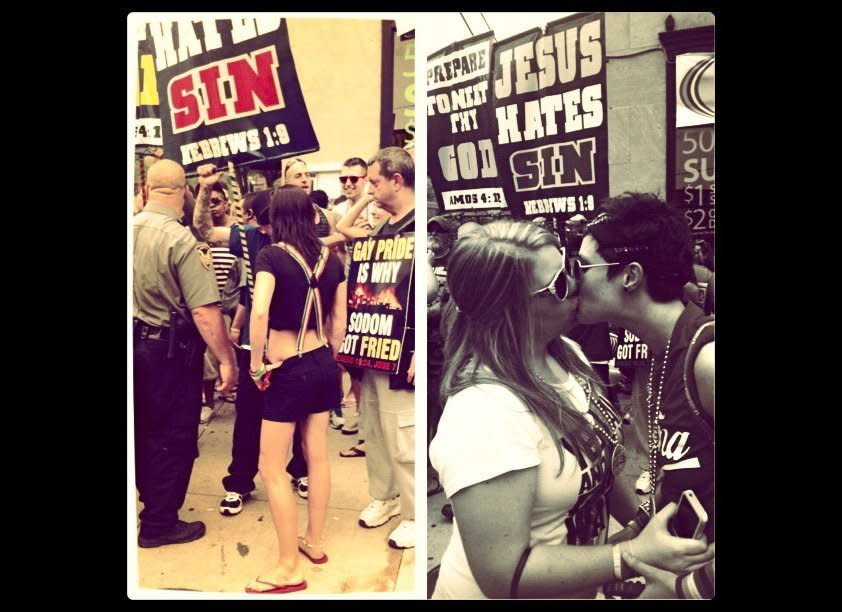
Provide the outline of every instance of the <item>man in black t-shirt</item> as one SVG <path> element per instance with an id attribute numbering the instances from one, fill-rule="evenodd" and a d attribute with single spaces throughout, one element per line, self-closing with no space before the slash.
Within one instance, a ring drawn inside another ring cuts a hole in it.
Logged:
<path id="1" fill-rule="evenodd" d="M 365 422 L 366 438 L 366 463 L 372 502 L 360 513 L 359 524 L 370 528 L 381 526 L 400 513 L 403 519 L 387 538 L 392 548 L 413 548 L 415 544 L 414 500 L 415 492 L 414 467 L 415 463 L 414 442 L 415 422 L 414 399 L 414 293 L 411 275 L 406 281 L 410 283 L 407 316 L 407 329 L 401 361 L 402 366 L 395 376 L 368 369 L 364 370 L 361 385 L 361 413 Z M 368 163 L 367 175 L 371 192 L 381 208 L 393 215 L 372 230 L 372 235 L 391 235 L 414 232 L 414 161 L 405 151 L 396 146 L 379 150 Z"/>

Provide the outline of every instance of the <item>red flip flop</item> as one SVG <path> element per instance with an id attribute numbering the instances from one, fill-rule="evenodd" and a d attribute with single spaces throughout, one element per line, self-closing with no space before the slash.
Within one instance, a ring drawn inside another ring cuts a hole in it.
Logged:
<path id="1" fill-rule="evenodd" d="M 300 583 L 289 585 L 279 585 L 269 582 L 263 581 L 258 578 L 254 581 L 274 588 L 267 590 L 256 590 L 249 587 L 245 589 L 246 593 L 257 594 L 280 594 L 293 592 L 303 590 L 307 588 L 307 584 L 305 580 Z"/>
<path id="2" fill-rule="evenodd" d="M 323 564 L 328 561 L 328 557 L 325 552 L 322 557 L 314 557 L 309 554 L 308 549 L 314 548 L 304 537 L 298 536 L 298 547 L 299 551 L 307 557 L 312 563 L 317 564 Z"/>

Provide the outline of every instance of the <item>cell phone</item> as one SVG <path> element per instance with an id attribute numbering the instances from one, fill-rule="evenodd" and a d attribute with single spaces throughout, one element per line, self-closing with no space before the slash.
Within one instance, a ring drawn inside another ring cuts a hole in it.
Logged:
<path id="1" fill-rule="evenodd" d="M 670 533 L 678 537 L 694 539 L 700 539 L 703 537 L 705 528 L 708 521 L 708 516 L 695 494 L 693 490 L 686 490 L 681 493 L 676 512 L 670 520 L 668 526 Z"/>

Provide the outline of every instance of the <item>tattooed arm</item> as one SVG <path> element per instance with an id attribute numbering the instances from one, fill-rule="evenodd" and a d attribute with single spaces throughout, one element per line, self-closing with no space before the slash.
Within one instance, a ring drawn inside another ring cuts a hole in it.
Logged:
<path id="1" fill-rule="evenodd" d="M 227 244 L 230 234 L 230 227 L 214 227 L 209 208 L 209 200 L 212 186 L 222 178 L 222 171 L 215 171 L 214 164 L 204 164 L 197 168 L 199 179 L 200 189 L 197 199 L 193 217 L 193 223 L 194 227 L 203 240 L 210 242 L 223 242 Z"/>

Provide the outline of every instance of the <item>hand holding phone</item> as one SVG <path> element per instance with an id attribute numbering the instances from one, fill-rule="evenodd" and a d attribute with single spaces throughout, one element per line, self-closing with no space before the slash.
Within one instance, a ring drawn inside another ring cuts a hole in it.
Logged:
<path id="1" fill-rule="evenodd" d="M 678 537 L 702 540 L 708 519 L 708 515 L 704 509 L 693 491 L 688 489 L 682 492 L 677 508 L 675 513 L 668 523 L 668 528 L 671 534 Z"/>

